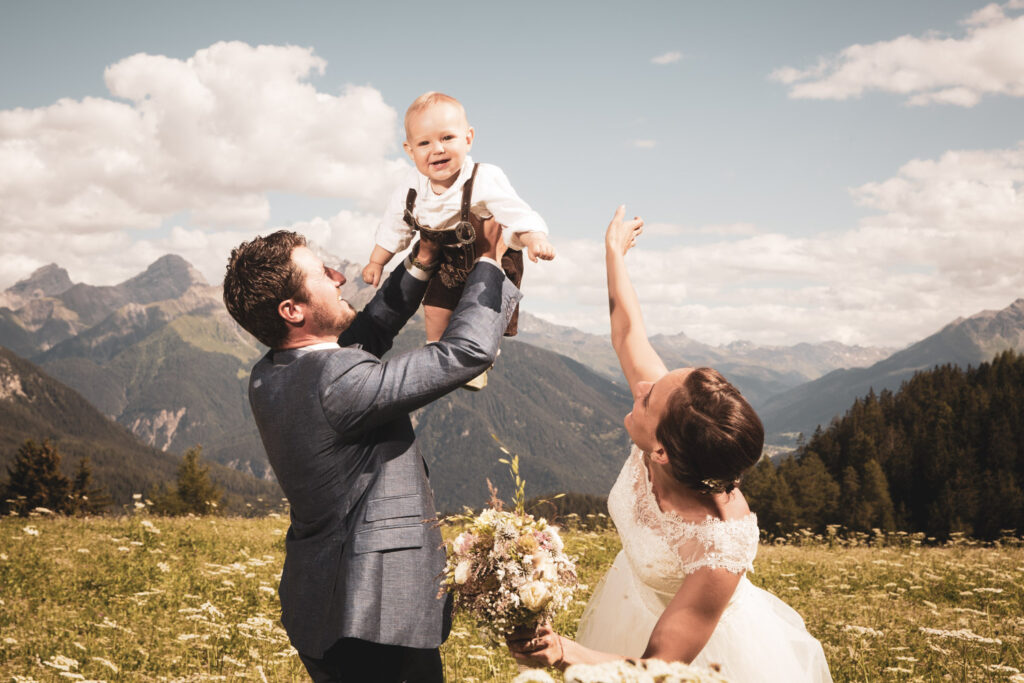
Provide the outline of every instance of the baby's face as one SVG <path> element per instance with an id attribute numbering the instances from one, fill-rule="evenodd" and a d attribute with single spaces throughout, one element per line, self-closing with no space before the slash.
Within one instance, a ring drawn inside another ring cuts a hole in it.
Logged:
<path id="1" fill-rule="evenodd" d="M 460 107 L 442 101 L 416 113 L 409 118 L 406 131 L 407 139 L 403 146 L 419 172 L 428 177 L 433 186 L 447 188 L 454 183 L 471 148 L 474 133 Z"/>

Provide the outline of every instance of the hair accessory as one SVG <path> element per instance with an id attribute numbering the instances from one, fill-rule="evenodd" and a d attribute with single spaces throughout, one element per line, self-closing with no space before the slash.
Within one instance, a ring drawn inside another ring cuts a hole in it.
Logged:
<path id="1" fill-rule="evenodd" d="M 708 493 L 722 493 L 730 491 L 737 484 L 737 480 L 733 479 L 702 479 L 700 483 Z"/>

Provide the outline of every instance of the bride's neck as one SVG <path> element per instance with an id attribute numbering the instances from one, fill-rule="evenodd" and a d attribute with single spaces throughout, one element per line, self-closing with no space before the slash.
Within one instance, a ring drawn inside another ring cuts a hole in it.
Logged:
<path id="1" fill-rule="evenodd" d="M 645 459 L 653 493 L 659 506 L 663 512 L 672 511 L 685 516 L 695 512 L 712 513 L 717 512 L 717 507 L 710 498 L 687 487 L 674 478 L 668 466 L 656 462 L 645 454 Z"/>

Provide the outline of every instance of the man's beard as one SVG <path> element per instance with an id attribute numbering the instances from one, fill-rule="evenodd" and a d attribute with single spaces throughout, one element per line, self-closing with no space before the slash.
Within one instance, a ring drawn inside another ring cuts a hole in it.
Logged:
<path id="1" fill-rule="evenodd" d="M 318 328 L 326 331 L 328 330 L 339 336 L 349 327 L 354 317 L 354 312 L 349 304 L 345 302 L 347 310 L 340 307 L 329 311 L 318 307 L 313 309 L 313 319 Z"/>

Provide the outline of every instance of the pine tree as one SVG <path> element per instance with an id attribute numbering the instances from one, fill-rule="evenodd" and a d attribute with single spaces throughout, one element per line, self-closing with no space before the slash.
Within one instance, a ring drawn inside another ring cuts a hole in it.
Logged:
<path id="1" fill-rule="evenodd" d="M 91 466 L 87 457 L 79 458 L 79 463 L 72 481 L 70 507 L 69 513 L 88 515 L 102 513 L 113 501 L 103 488 L 93 486 Z"/>
<path id="2" fill-rule="evenodd" d="M 836 516 L 840 493 L 840 487 L 829 473 L 816 453 L 810 450 L 798 459 L 793 458 L 779 467 L 779 475 L 788 482 L 793 497 L 796 502 L 797 522 L 799 526 L 822 531 L 826 525 L 837 521 Z"/>
<path id="3" fill-rule="evenodd" d="M 25 516 L 35 508 L 42 507 L 60 513 L 67 512 L 69 508 L 71 485 L 70 480 L 60 472 L 61 454 L 47 439 L 40 444 L 28 439 L 17 451 L 13 465 L 8 467 L 9 480 L 3 490 L 2 498 L 7 508 Z"/>
<path id="4" fill-rule="evenodd" d="M 176 488 L 172 488 L 165 483 L 153 491 L 150 496 L 154 503 L 154 511 L 160 514 L 176 515 L 193 514 L 201 515 L 213 513 L 220 503 L 223 493 L 221 489 L 212 483 L 209 477 L 209 466 L 200 464 L 201 446 L 196 446 L 187 450 L 178 471 Z"/>
<path id="5" fill-rule="evenodd" d="M 771 536 L 780 535 L 792 530 L 797 522 L 797 507 L 790 492 L 789 486 L 768 458 L 763 459 L 744 475 L 741 486 L 751 508 L 757 515 L 760 528 Z"/>
<path id="6" fill-rule="evenodd" d="M 863 481 L 861 488 L 861 498 L 866 509 L 867 523 L 872 528 L 877 528 L 887 531 L 895 530 L 895 513 L 885 475 L 877 460 L 872 459 L 865 463 Z"/>

